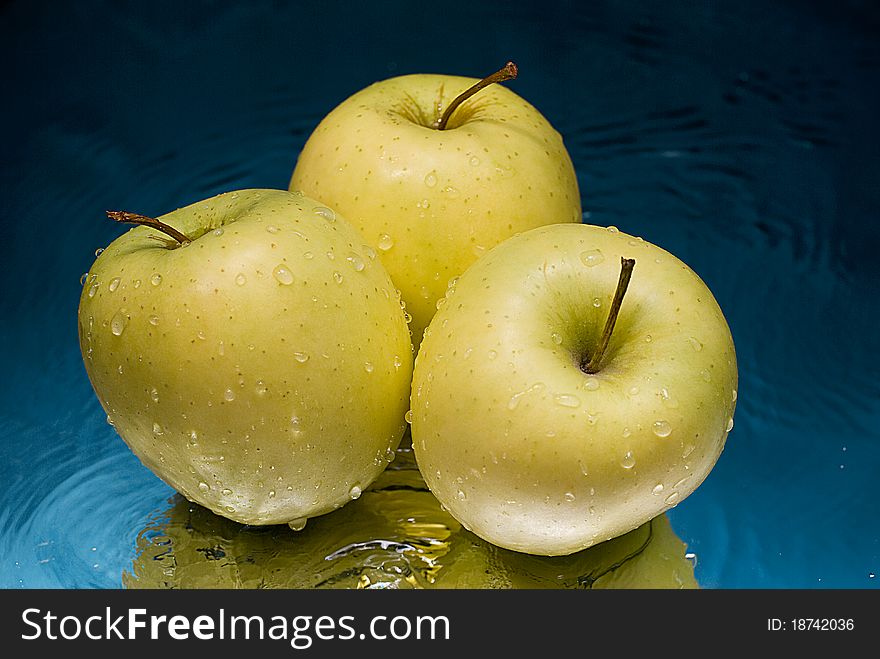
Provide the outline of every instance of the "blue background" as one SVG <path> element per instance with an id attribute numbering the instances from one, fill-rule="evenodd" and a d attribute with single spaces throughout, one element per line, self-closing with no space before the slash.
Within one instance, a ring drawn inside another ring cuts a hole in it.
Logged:
<path id="1" fill-rule="evenodd" d="M 731 326 L 739 359 L 740 387 L 735 427 L 718 465 L 699 490 L 669 513 L 675 529 L 697 555 L 697 579 L 706 588 L 878 588 L 880 564 L 880 362 L 877 250 L 880 246 L 880 18 L 869 2 L 639 2 L 298 3 L 263 1 L 236 4 L 217 2 L 14 2 L 0 7 L 0 52 L 4 66 L 0 190 L 0 234 L 4 247 L 0 301 L 2 378 L 0 413 L 0 587 L 117 587 L 133 556 L 136 534 L 166 505 L 170 490 L 139 463 L 110 428 L 86 378 L 75 334 L 81 274 L 122 229 L 103 218 L 105 208 L 124 208 L 155 216 L 220 192 L 247 187 L 286 188 L 299 149 L 322 116 L 349 95 L 376 80 L 405 73 L 430 72 L 483 76 L 513 58 L 521 70 L 511 88 L 537 106 L 563 135 L 578 173 L 587 223 L 615 226 L 660 245 L 691 265 L 713 290 Z"/>

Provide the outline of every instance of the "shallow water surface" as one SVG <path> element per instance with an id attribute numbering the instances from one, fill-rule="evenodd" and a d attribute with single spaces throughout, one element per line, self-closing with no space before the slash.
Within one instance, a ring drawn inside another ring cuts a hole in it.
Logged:
<path id="1" fill-rule="evenodd" d="M 716 469 L 696 492 L 659 520 L 674 550 L 704 588 L 877 588 L 880 565 L 880 351 L 877 250 L 880 245 L 880 49 L 878 13 L 863 2 L 474 3 L 449 14 L 398 3 L 310 7 L 267 1 L 228 6 L 222 3 L 70 3 L 46 12 L 22 1 L 0 8 L 0 44 L 7 71 L 0 214 L 7 251 L 0 300 L 4 377 L 0 411 L 0 587 L 92 587 L 200 585 L 318 585 L 319 569 L 305 561 L 297 543 L 313 543 L 325 578 L 345 587 L 456 584 L 456 569 L 491 564 L 492 586 L 572 585 L 609 557 L 596 552 L 558 570 L 500 553 L 458 528 L 422 489 L 408 490 L 409 503 L 424 514 L 427 527 L 399 527 L 394 509 L 354 539 L 315 531 L 329 522 L 315 520 L 302 532 L 245 529 L 191 508 L 139 463 L 109 426 L 85 376 L 75 333 L 81 274 L 121 229 L 101 217 L 107 207 L 157 215 L 220 192 L 247 187 L 286 188 L 299 149 L 322 116 L 345 97 L 377 79 L 410 72 L 444 72 L 480 76 L 515 58 L 521 76 L 509 86 L 537 106 L 562 133 L 578 174 L 586 223 L 611 225 L 660 245 L 690 265 L 714 291 L 732 329 L 741 374 L 735 425 Z M 339 513 L 368 515 L 370 503 L 392 495 L 379 485 Z M 251 569 L 256 556 L 270 572 Z M 267 550 L 267 536 L 281 548 Z"/>

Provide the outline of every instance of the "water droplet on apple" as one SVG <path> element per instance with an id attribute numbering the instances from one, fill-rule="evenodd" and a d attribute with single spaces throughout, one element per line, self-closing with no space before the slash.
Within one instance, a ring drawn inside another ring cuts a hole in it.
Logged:
<path id="1" fill-rule="evenodd" d="M 158 325 L 160 319 L 159 319 L 158 315 L 153 314 L 148 317 L 148 321 L 151 325 L 156 326 Z"/>
<path id="2" fill-rule="evenodd" d="M 439 310 L 446 304 L 447 300 L 445 297 L 440 297 L 435 304 L 435 309 Z M 427 327 L 426 330 L 427 332 Z"/>
<path id="3" fill-rule="evenodd" d="M 354 484 L 349 491 L 349 495 L 352 500 L 358 499 L 362 493 L 362 488 L 358 484 Z"/>
<path id="4" fill-rule="evenodd" d="M 585 389 L 589 391 L 594 391 L 598 389 L 600 385 L 598 378 L 594 377 L 587 377 L 584 386 Z"/>
<path id="5" fill-rule="evenodd" d="M 352 253 L 347 257 L 347 261 L 349 262 L 356 272 L 362 272 L 365 268 L 365 264 L 361 257 L 357 255 Z"/>
<path id="6" fill-rule="evenodd" d="M 628 451 L 624 456 L 620 464 L 625 469 L 632 469 L 635 465 L 636 462 L 633 456 L 631 451 Z"/>
<path id="7" fill-rule="evenodd" d="M 152 428 L 153 433 L 156 435 L 160 435 L 164 434 L 164 430 L 160 424 L 156 422 L 154 422 Z"/>
<path id="8" fill-rule="evenodd" d="M 110 327 L 112 334 L 119 337 L 125 329 L 127 322 L 127 317 L 122 311 L 118 311 L 111 320 Z"/>
<path id="9" fill-rule="evenodd" d="M 95 282 L 90 287 L 88 293 L 88 297 L 92 299 L 95 295 L 99 287 L 99 283 Z"/>
<path id="10" fill-rule="evenodd" d="M 115 427 L 115 425 L 110 415 L 108 415 L 110 414 L 106 415 L 106 420 L 107 424 L 111 426 L 111 427 Z"/>
<path id="11" fill-rule="evenodd" d="M 422 286 L 420 289 L 419 293 L 422 298 L 426 300 L 430 298 L 431 294 L 429 290 L 426 286 Z"/>
<path id="12" fill-rule="evenodd" d="M 229 505 L 228 505 L 224 507 L 225 511 L 232 514 L 236 512 L 235 508 L 233 506 Z"/>
<path id="13" fill-rule="evenodd" d="M 222 227 L 218 227 L 212 232 L 214 236 L 218 236 L 218 237 L 223 235 L 224 231 Z"/>
<path id="14" fill-rule="evenodd" d="M 555 332 L 551 334 L 551 338 L 552 342 L 556 345 L 561 345 L 563 341 L 562 336 L 558 333 Z"/>
<path id="15" fill-rule="evenodd" d="M 272 273 L 274 278 L 282 285 L 289 285 L 293 283 L 294 277 L 290 270 L 284 264 L 279 264 L 274 268 Z"/>
<path id="16" fill-rule="evenodd" d="M 443 191 L 449 198 L 454 199 L 458 198 L 461 194 L 457 188 L 450 186 L 448 186 L 443 189 Z"/>
<path id="17" fill-rule="evenodd" d="M 264 395 L 268 392 L 268 388 L 264 381 L 258 380 L 255 387 L 255 393 L 260 396 Z"/>
<path id="18" fill-rule="evenodd" d="M 688 342 L 689 342 L 694 351 L 698 352 L 702 350 L 703 344 L 695 337 L 692 336 L 688 338 Z"/>
<path id="19" fill-rule="evenodd" d="M 88 277 L 88 273 L 83 273 L 83 274 L 80 279 L 80 282 L 81 286 L 84 286 L 86 282 Z"/>
<path id="20" fill-rule="evenodd" d="M 732 402 L 734 402 L 734 404 L 737 400 L 738 394 L 736 389 L 735 388 L 732 392 Z"/>
<path id="21" fill-rule="evenodd" d="M 618 233 L 619 229 L 615 226 L 611 225 L 613 226 L 609 226 L 606 228 L 607 232 L 612 233 Z"/>
<path id="22" fill-rule="evenodd" d="M 195 448 L 198 444 L 198 436 L 196 430 L 191 430 L 189 434 L 189 438 L 188 442 L 189 446 Z"/>
<path id="23" fill-rule="evenodd" d="M 600 308 L 602 304 L 602 300 L 598 297 L 594 297 L 592 301 L 593 306 L 596 308 Z"/>
<path id="24" fill-rule="evenodd" d="M 202 481 L 198 483 L 198 487 L 200 491 L 204 492 L 208 492 L 210 489 L 210 487 L 206 482 Z"/>
<path id="25" fill-rule="evenodd" d="M 162 281 L 162 277 L 160 274 L 156 273 L 152 275 L 150 280 L 152 285 L 156 286 L 160 285 Z"/>
<path id="26" fill-rule="evenodd" d="M 711 374 L 707 369 L 703 369 L 700 373 L 702 379 L 707 383 L 711 381 Z"/>
<path id="27" fill-rule="evenodd" d="M 470 157 L 469 162 L 470 165 L 475 167 L 479 165 L 480 164 L 480 160 L 477 156 L 474 156 Z"/>
<path id="28" fill-rule="evenodd" d="M 105 250 L 104 248 L 99 248 L 95 250 L 95 257 L 99 257 Z"/>
<path id="29" fill-rule="evenodd" d="M 685 445 L 683 449 L 682 458 L 685 459 L 690 455 L 692 454 L 695 449 L 695 445 L 690 443 L 686 445 Z"/>
<path id="30" fill-rule="evenodd" d="M 150 391 L 150 397 L 153 401 L 154 403 L 158 403 L 159 401 L 159 393 L 157 389 L 158 388 L 153 387 Z"/>
<path id="31" fill-rule="evenodd" d="M 558 394 L 554 396 L 554 400 L 556 404 L 565 407 L 571 408 L 575 408 L 579 407 L 581 403 L 580 399 L 576 396 L 571 394 Z"/>
<path id="32" fill-rule="evenodd" d="M 233 494 L 233 492 L 232 490 L 228 488 L 224 488 L 221 492 L 221 494 L 225 496 L 229 496 Z"/>
<path id="33" fill-rule="evenodd" d="M 658 483 L 653 487 L 652 492 L 652 494 L 657 495 L 659 495 L 664 490 L 664 486 L 662 483 Z"/>
<path id="34" fill-rule="evenodd" d="M 372 373 L 374 370 L 374 365 L 370 362 L 368 361 L 364 363 L 364 370 L 368 373 Z"/>
<path id="35" fill-rule="evenodd" d="M 309 359 L 309 355 L 304 352 L 294 352 L 293 355 L 294 360 L 301 364 L 306 363 Z"/>
<path id="36" fill-rule="evenodd" d="M 413 420 L 413 412 L 411 409 L 406 412 L 405 416 L 405 420 L 408 424 L 412 424 Z"/>
<path id="37" fill-rule="evenodd" d="M 458 489 L 457 493 L 456 494 L 456 498 L 460 501 L 465 501 L 467 498 L 467 494 L 462 489 Z"/>
<path id="38" fill-rule="evenodd" d="M 120 374 L 123 374 L 123 365 L 121 364 L 119 364 L 117 368 L 117 372 Z"/>
<path id="39" fill-rule="evenodd" d="M 108 286 L 108 290 L 113 293 L 119 286 L 121 281 L 119 277 L 114 277 L 110 282 Z"/>
<path id="40" fill-rule="evenodd" d="M 665 503 L 671 505 L 677 502 L 679 498 L 679 494 L 676 492 L 672 492 L 667 497 L 666 496 Z"/>
<path id="41" fill-rule="evenodd" d="M 435 187 L 438 181 L 436 173 L 434 169 L 425 176 L 424 181 L 425 185 L 431 188 Z"/>
<path id="42" fill-rule="evenodd" d="M 279 232 L 279 228 L 273 225 L 269 225 L 266 227 L 266 231 L 272 234 L 275 234 Z"/>
<path id="43" fill-rule="evenodd" d="M 342 284 L 344 279 L 342 274 L 338 271 L 334 271 L 333 274 L 333 278 L 336 282 L 338 284 Z"/>
<path id="44" fill-rule="evenodd" d="M 580 258 L 583 264 L 588 267 L 593 267 L 598 265 L 604 261 L 604 256 L 600 249 L 594 249 L 592 250 L 587 250 L 580 253 Z"/>
<path id="45" fill-rule="evenodd" d="M 142 283 L 140 279 L 136 279 L 133 283 L 133 287 L 134 289 L 138 289 L 141 285 L 141 283 Z"/>
<path id="46" fill-rule="evenodd" d="M 494 360 L 497 358 L 498 354 L 496 350 L 493 349 L 488 351 L 488 355 L 487 355 L 490 360 Z"/>
<path id="47" fill-rule="evenodd" d="M 235 281 L 236 285 L 240 286 L 244 286 L 246 284 L 247 280 L 246 276 L 242 273 L 238 273 L 235 278 Z"/>
<path id="48" fill-rule="evenodd" d="M 631 431 L 628 427 L 624 427 L 622 434 L 623 438 L 627 438 L 631 436 L 632 432 Z"/>
<path id="49" fill-rule="evenodd" d="M 670 395 L 668 390 L 666 387 L 662 387 L 658 392 L 659 397 L 665 406 L 673 409 L 678 407 L 678 402 Z"/>
<path id="50" fill-rule="evenodd" d="M 672 433 L 672 428 L 668 421 L 662 420 L 658 420 L 653 423 L 652 428 L 654 434 L 659 437 L 667 437 Z"/>
<path id="51" fill-rule="evenodd" d="M 306 527 L 307 521 L 306 517 L 294 519 L 288 522 L 288 525 L 290 529 L 296 532 L 302 531 Z"/>
<path id="52" fill-rule="evenodd" d="M 731 432 L 734 426 L 734 422 L 732 417 L 729 417 L 726 427 L 726 432 Z"/>
<path id="53" fill-rule="evenodd" d="M 377 248 L 382 251 L 386 251 L 390 250 L 394 246 L 394 242 L 391 236 L 383 233 L 379 237 L 377 244 Z"/>
<path id="54" fill-rule="evenodd" d="M 576 497 L 574 493 L 570 492 L 565 492 L 564 497 L 565 501 L 570 502 L 571 502 L 575 501 Z"/>
<path id="55" fill-rule="evenodd" d="M 628 396 L 630 397 L 634 397 L 638 395 L 640 391 L 639 387 L 637 386 L 632 386 L 628 391 Z"/>
<path id="56" fill-rule="evenodd" d="M 231 388 L 227 388 L 224 393 L 224 399 L 229 402 L 233 401 L 235 398 L 235 394 L 234 392 Z"/>
<path id="57" fill-rule="evenodd" d="M 313 213 L 323 218 L 328 221 L 332 222 L 336 220 L 336 213 L 331 209 L 324 206 L 317 206 L 313 208 Z"/>

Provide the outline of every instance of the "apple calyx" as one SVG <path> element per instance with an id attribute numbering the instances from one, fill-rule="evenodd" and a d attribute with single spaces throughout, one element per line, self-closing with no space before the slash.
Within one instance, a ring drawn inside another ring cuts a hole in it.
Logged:
<path id="1" fill-rule="evenodd" d="M 497 83 L 516 78 L 518 74 L 518 69 L 514 62 L 508 61 L 504 67 L 498 71 L 484 78 L 456 97 L 448 106 L 441 117 L 433 122 L 432 127 L 438 130 L 445 130 L 451 116 L 460 105 L 466 100 L 484 88 L 492 84 Z"/>
<path id="2" fill-rule="evenodd" d="M 581 370 L 588 374 L 594 374 L 598 372 L 618 317 L 622 302 L 630 281 L 635 263 L 635 259 L 628 259 L 621 257 L 621 269 L 617 286 L 599 344 L 588 361 L 585 357 L 581 365 Z"/>
<path id="3" fill-rule="evenodd" d="M 157 219 L 135 213 L 123 211 L 105 211 L 108 218 L 117 222 L 147 226 L 154 229 L 161 231 L 175 240 L 177 244 L 169 245 L 169 248 L 174 248 L 185 245 L 192 241 L 185 234 Z"/>

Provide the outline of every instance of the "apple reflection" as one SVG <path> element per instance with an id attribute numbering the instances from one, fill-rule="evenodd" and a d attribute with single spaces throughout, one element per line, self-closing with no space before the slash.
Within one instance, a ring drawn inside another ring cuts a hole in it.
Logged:
<path id="1" fill-rule="evenodd" d="M 698 588 L 692 563 L 685 557 L 686 545 L 675 534 L 664 514 L 626 534 L 567 557 L 528 556 L 491 545 L 466 530 L 442 508 L 427 488 L 415 464 L 410 446 L 399 449 L 395 460 L 362 496 L 333 513 L 309 520 L 305 528 L 297 532 L 285 526 L 255 527 L 238 524 L 175 495 L 169 508 L 139 534 L 132 568 L 121 575 L 126 588 L 663 588 Z"/>

